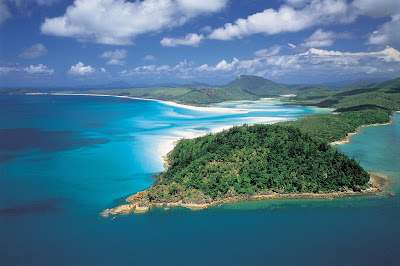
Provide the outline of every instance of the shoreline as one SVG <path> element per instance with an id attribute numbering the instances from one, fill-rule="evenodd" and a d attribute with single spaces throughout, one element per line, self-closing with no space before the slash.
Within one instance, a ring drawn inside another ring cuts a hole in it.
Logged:
<path id="1" fill-rule="evenodd" d="M 267 111 L 264 109 L 255 109 L 237 108 L 221 107 L 217 107 L 212 105 L 204 106 L 199 106 L 177 103 L 172 101 L 168 101 L 149 98 L 144 98 L 128 96 L 119 95 L 99 94 L 81 93 L 83 94 L 77 93 L 63 93 L 52 92 L 48 93 L 26 93 L 26 95 L 48 95 L 71 96 L 86 96 L 105 97 L 109 97 L 122 98 L 136 100 L 151 101 L 160 103 L 171 106 L 185 109 L 190 110 L 204 112 L 230 113 L 237 114 L 243 114 L 251 112 L 258 112 Z M 228 103 L 254 101 L 263 101 L 268 100 L 273 101 L 271 100 L 281 101 L 281 98 L 285 97 L 275 98 L 261 98 L 257 100 L 250 100 L 228 101 L 222 103 Z M 314 106 L 306 106 L 306 108 L 319 109 L 331 109 L 329 108 L 322 108 Z M 214 104 L 219 104 L 223 102 L 214 103 Z M 270 111 L 270 109 L 267 110 Z"/>
<path id="2" fill-rule="evenodd" d="M 391 120 L 387 123 L 382 123 L 363 125 L 359 126 L 354 132 L 348 133 L 344 140 L 335 141 L 328 144 L 331 146 L 334 146 L 339 145 L 346 144 L 351 142 L 351 137 L 355 135 L 357 135 L 361 133 L 361 129 L 372 126 L 379 126 L 390 125 L 394 123 L 394 121 L 392 117 L 391 116 Z M 396 113 L 399 111 L 395 112 Z"/>
<path id="3" fill-rule="evenodd" d="M 155 207 L 163 208 L 167 210 L 171 207 L 182 207 L 193 210 L 199 210 L 218 205 L 229 203 L 233 203 L 247 201 L 255 201 L 279 199 L 325 199 L 332 200 L 336 198 L 354 197 L 363 196 L 376 195 L 389 186 L 390 180 L 388 176 L 375 172 L 368 172 L 370 175 L 370 179 L 369 183 L 372 187 L 357 192 L 350 190 L 342 192 L 296 193 L 281 193 L 271 192 L 266 194 L 250 195 L 239 195 L 225 198 L 207 203 L 200 204 L 191 202 L 184 202 L 184 200 L 180 200 L 175 202 L 145 202 L 144 198 L 147 196 L 147 190 L 141 191 L 126 198 L 127 203 L 116 207 L 103 210 L 100 215 L 105 218 L 122 214 L 128 214 L 132 212 L 137 213 L 144 213 Z"/>
<path id="4" fill-rule="evenodd" d="M 148 98 L 143 98 L 127 96 L 116 95 L 96 94 L 80 94 L 74 93 L 76 94 L 60 93 L 37 93 L 33 94 L 28 94 L 31 95 L 50 94 L 50 95 L 73 96 L 85 96 L 108 97 L 112 97 L 129 99 L 138 100 L 148 101 L 152 101 L 175 107 L 182 108 L 195 111 L 219 112 L 224 113 L 245 113 L 249 112 L 249 110 L 243 109 L 236 109 L 221 107 L 208 106 L 204 107 L 182 104 L 170 101 L 160 100 Z"/>

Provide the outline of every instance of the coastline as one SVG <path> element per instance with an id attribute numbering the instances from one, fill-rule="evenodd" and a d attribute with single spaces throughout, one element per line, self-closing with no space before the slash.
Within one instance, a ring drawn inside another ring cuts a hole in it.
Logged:
<path id="1" fill-rule="evenodd" d="M 339 145 L 346 144 L 351 142 L 351 137 L 355 135 L 357 135 L 361 133 L 361 129 L 372 126 L 381 126 L 393 124 L 394 122 L 393 118 L 391 116 L 391 120 L 387 123 L 381 123 L 373 124 L 363 125 L 357 128 L 356 129 L 354 132 L 348 133 L 344 140 L 335 141 L 328 144 L 330 145 L 333 146 Z M 394 113 L 398 113 L 398 110 L 397 112 Z"/>
<path id="2" fill-rule="evenodd" d="M 390 181 L 388 177 L 380 173 L 373 172 L 369 172 L 370 176 L 370 180 L 369 183 L 371 187 L 358 192 L 350 190 L 342 192 L 296 193 L 285 193 L 269 192 L 265 194 L 251 195 L 241 195 L 233 196 L 217 200 L 214 200 L 208 203 L 185 202 L 185 199 L 173 202 L 148 202 L 147 198 L 147 190 L 141 191 L 126 198 L 127 203 L 116 207 L 103 210 L 100 215 L 105 218 L 122 214 L 128 214 L 132 212 L 137 213 L 144 213 L 155 207 L 163 208 L 167 210 L 171 207 L 182 207 L 194 210 L 198 210 L 227 203 L 232 203 L 246 201 L 254 201 L 280 199 L 325 199 L 332 200 L 335 198 L 356 197 L 361 196 L 376 195 L 384 190 L 389 185 Z"/>
<path id="3" fill-rule="evenodd" d="M 147 98 L 143 98 L 127 96 L 114 95 L 96 94 L 80 94 L 74 93 L 76 94 L 60 93 L 37 93 L 29 95 L 33 95 L 48 94 L 52 95 L 73 96 L 87 96 L 108 97 L 112 97 L 130 99 L 137 100 L 152 101 L 161 103 L 167 105 L 186 109 L 196 111 L 220 112 L 223 113 L 246 113 L 250 110 L 242 109 L 236 109 L 220 107 L 216 107 L 210 106 L 204 107 L 187 105 L 174 102 L 154 99 Z"/>

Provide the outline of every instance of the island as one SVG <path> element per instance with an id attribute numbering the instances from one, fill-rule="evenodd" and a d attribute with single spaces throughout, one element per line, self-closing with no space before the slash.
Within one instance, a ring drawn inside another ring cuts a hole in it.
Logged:
<path id="1" fill-rule="evenodd" d="M 116 215 L 122 213 L 137 212 L 145 212 L 155 206 L 167 208 L 174 206 L 179 206 L 195 209 L 200 209 L 223 203 L 250 200 L 257 200 L 279 198 L 328 198 L 374 194 L 382 191 L 379 181 L 373 184 L 368 173 L 353 159 L 351 159 L 334 149 L 324 141 L 316 139 L 292 126 L 256 124 L 251 126 L 247 125 L 234 127 L 215 134 L 211 134 L 193 139 L 183 139 L 179 141 L 174 149 L 165 157 L 167 165 L 165 171 L 157 175 L 154 184 L 144 191 L 139 192 L 127 198 L 127 204 L 103 211 L 102 216 Z M 373 180 L 378 181 L 379 177 L 375 176 Z"/>

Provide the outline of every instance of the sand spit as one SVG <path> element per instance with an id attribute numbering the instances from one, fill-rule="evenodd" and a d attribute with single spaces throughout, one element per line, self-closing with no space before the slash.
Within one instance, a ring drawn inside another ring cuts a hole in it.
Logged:
<path id="1" fill-rule="evenodd" d="M 130 99 L 136 100 L 151 101 L 162 103 L 171 106 L 187 109 L 197 111 L 215 112 L 228 113 L 245 113 L 249 112 L 249 110 L 243 109 L 236 109 L 220 107 L 211 107 L 213 106 L 202 107 L 186 105 L 173 102 L 154 99 L 142 98 L 126 96 L 113 95 L 95 94 L 80 94 L 74 93 L 76 94 L 62 93 L 51 93 L 51 95 L 77 96 L 87 96 L 108 97 L 112 97 Z"/>

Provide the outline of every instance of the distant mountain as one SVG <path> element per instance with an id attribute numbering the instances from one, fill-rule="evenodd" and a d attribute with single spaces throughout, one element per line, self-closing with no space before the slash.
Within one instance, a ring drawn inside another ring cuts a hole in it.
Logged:
<path id="1" fill-rule="evenodd" d="M 185 84 L 181 85 L 182 87 L 191 88 L 208 88 L 213 87 L 215 86 L 206 83 L 196 82 L 198 81 L 194 81 L 190 84 Z"/>
<path id="2" fill-rule="evenodd" d="M 353 82 L 342 85 L 341 87 L 345 88 L 348 87 L 360 87 L 360 88 L 369 86 L 376 83 L 376 82 L 369 81 L 363 80 L 359 80 L 357 81 L 353 81 Z"/>
<path id="3" fill-rule="evenodd" d="M 316 84 L 294 85 L 290 85 L 273 82 L 273 81 L 256 76 L 248 75 L 240 75 L 234 80 L 226 85 L 222 86 L 223 87 L 231 88 L 235 87 L 240 88 L 246 92 L 257 96 L 262 97 L 277 96 L 283 94 L 289 94 L 294 93 L 294 94 L 306 91 L 319 90 L 331 90 L 332 88 L 324 85 Z"/>
<path id="4" fill-rule="evenodd" d="M 325 85 L 336 88 L 353 87 L 363 87 L 368 86 L 374 83 L 379 83 L 388 80 L 387 78 L 362 78 L 364 79 L 352 80 L 347 80 L 331 82 L 327 82 L 323 83 Z"/>
<path id="5" fill-rule="evenodd" d="M 117 81 L 119 82 L 113 82 L 104 84 L 88 85 L 77 86 L 76 88 L 81 89 L 120 89 L 132 88 L 132 85 L 126 82 L 122 81 Z"/>
<path id="6" fill-rule="evenodd" d="M 287 85 L 276 83 L 270 80 L 262 78 L 257 76 L 247 75 L 240 75 L 235 80 L 222 87 L 226 87 L 235 88 L 233 87 L 239 88 L 251 94 L 259 96 L 268 96 L 275 93 L 277 91 L 283 91 L 287 89 Z"/>
<path id="7" fill-rule="evenodd" d="M 341 89 L 336 89 L 328 91 L 318 91 L 308 92 L 297 96 L 289 100 L 296 104 L 303 105 L 324 107 L 331 108 L 335 108 L 337 112 L 357 111 L 371 109 L 387 110 L 389 112 L 400 110 L 400 78 L 397 78 L 363 87 L 348 87 Z"/>

